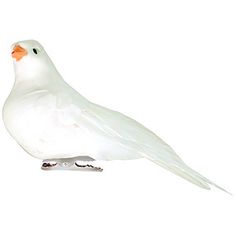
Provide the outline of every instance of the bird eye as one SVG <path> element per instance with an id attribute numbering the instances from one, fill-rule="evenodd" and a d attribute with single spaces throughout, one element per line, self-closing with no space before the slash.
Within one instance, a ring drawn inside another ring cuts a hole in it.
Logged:
<path id="1" fill-rule="evenodd" d="M 38 50 L 35 48 L 33 48 L 33 50 L 34 54 L 38 54 Z"/>

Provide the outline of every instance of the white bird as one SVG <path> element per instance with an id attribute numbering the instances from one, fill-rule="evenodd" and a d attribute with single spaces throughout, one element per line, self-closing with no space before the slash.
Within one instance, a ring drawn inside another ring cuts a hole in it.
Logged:
<path id="1" fill-rule="evenodd" d="M 3 119 L 6 127 L 11 135 L 23 149 L 33 156 L 44 160 L 42 167 L 44 169 L 53 169 L 57 168 L 71 169 L 81 167 L 91 168 L 95 170 L 102 170 L 101 168 L 90 165 L 80 165 L 77 161 L 82 157 L 88 157 L 84 160 L 125 160 L 130 159 L 145 158 L 155 163 L 197 185 L 205 189 L 210 189 L 210 185 L 224 190 L 186 165 L 175 152 L 175 151 L 151 131 L 146 128 L 134 120 L 120 113 L 92 103 L 82 96 L 64 81 L 47 54 L 43 48 L 37 41 L 31 40 L 16 42 L 12 47 L 12 57 L 14 58 L 15 82 L 10 94 L 5 103 L 3 110 Z"/>

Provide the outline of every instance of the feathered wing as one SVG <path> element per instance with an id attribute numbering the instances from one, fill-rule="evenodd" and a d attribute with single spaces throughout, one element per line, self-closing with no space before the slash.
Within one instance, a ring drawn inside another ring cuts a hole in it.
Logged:
<path id="1" fill-rule="evenodd" d="M 120 143 L 123 147 L 128 149 L 132 149 L 134 153 L 148 159 L 153 162 L 172 172 L 177 175 L 205 189 L 210 189 L 210 184 L 226 192 L 228 192 L 222 188 L 198 173 L 186 165 L 174 151 L 173 149 L 151 131 L 146 128 L 134 120 L 118 112 L 110 110 L 101 106 L 91 103 L 85 113 L 83 113 L 83 118 L 88 120 L 96 126 L 106 136 L 110 139 Z"/>

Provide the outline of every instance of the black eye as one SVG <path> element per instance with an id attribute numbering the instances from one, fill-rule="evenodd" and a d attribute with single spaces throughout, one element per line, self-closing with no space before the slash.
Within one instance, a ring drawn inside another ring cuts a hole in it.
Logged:
<path id="1" fill-rule="evenodd" d="M 35 48 L 33 48 L 33 52 L 36 54 L 38 54 L 38 50 Z"/>

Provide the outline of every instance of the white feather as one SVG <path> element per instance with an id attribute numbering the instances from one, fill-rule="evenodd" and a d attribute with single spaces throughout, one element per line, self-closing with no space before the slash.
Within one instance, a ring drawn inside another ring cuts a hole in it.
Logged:
<path id="1" fill-rule="evenodd" d="M 35 41 L 24 41 L 16 43 L 29 51 L 27 55 L 19 61 L 15 63 L 16 81 L 12 90 L 5 104 L 3 112 L 3 116 L 6 127 L 15 140 L 29 153 L 33 156 L 41 159 L 60 158 L 67 158 L 82 155 L 86 155 L 98 160 L 121 160 L 142 158 L 146 158 L 170 171 L 203 188 L 210 189 L 209 185 L 213 185 L 223 190 L 223 189 L 199 174 L 187 166 L 174 151 L 174 150 L 152 132 L 134 120 L 120 113 L 103 107 L 90 102 L 82 96 L 65 82 L 57 71 L 50 59 L 39 43 Z M 40 53 L 36 56 L 29 52 L 34 47 L 40 48 Z"/>

